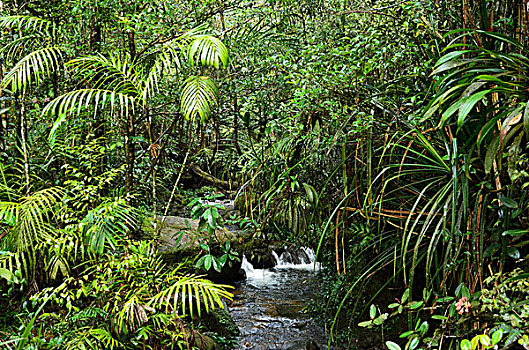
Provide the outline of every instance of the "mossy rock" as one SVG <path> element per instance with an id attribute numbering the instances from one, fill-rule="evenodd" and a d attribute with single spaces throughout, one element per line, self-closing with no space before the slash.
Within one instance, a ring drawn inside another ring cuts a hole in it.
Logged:
<path id="1" fill-rule="evenodd" d="M 235 338 L 240 335 L 240 331 L 237 325 L 227 310 L 225 309 L 216 308 L 216 309 L 203 316 L 202 321 L 205 327 L 210 331 L 227 338 Z"/>
<path id="2" fill-rule="evenodd" d="M 206 233 L 199 231 L 199 220 L 175 216 L 167 216 L 154 221 L 152 217 L 147 219 L 143 222 L 142 229 L 145 234 L 152 237 L 157 237 L 159 242 L 159 251 L 163 253 L 177 249 L 187 248 L 199 245 L 201 239 L 205 237 Z M 234 233 L 223 227 L 215 229 L 215 237 L 219 244 L 223 244 L 227 241 L 234 241 L 238 238 Z"/>
<path id="3" fill-rule="evenodd" d="M 184 333 L 187 340 L 192 348 L 197 348 L 203 350 L 216 350 L 220 348 L 213 338 L 205 334 L 199 332 L 195 330 L 184 329 Z"/>

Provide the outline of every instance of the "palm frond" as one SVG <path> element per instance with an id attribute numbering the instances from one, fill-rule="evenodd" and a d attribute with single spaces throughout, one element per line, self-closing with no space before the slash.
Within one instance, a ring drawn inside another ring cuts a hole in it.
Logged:
<path id="1" fill-rule="evenodd" d="M 26 46 L 34 43 L 35 42 L 43 42 L 48 38 L 38 33 L 32 33 L 27 35 L 17 38 L 7 43 L 0 49 L 0 53 L 4 54 L 7 60 L 11 60 L 23 50 Z"/>
<path id="2" fill-rule="evenodd" d="M 33 32 L 37 31 L 42 32 L 47 31 L 51 28 L 54 28 L 52 22 L 41 18 L 30 16 L 5 16 L 0 18 L 0 29 L 9 29 L 27 31 Z"/>
<path id="3" fill-rule="evenodd" d="M 190 46 L 189 46 L 187 54 L 190 64 L 194 64 L 195 61 L 199 61 L 203 65 L 210 66 L 214 66 L 215 68 L 224 67 L 227 65 L 229 56 L 227 48 L 219 39 L 212 36 L 203 34 L 204 35 L 196 35 L 192 37 L 193 39 Z"/>
<path id="4" fill-rule="evenodd" d="M 105 202 L 87 213 L 86 217 L 81 221 L 82 233 L 85 238 L 88 247 L 95 253 L 102 254 L 106 245 L 115 248 L 118 240 L 123 237 L 134 227 L 138 225 L 138 215 L 135 209 L 120 201 L 115 202 Z"/>
<path id="5" fill-rule="evenodd" d="M 234 287 L 216 284 L 208 280 L 199 278 L 193 275 L 186 275 L 182 276 L 172 276 L 177 281 L 165 288 L 153 297 L 146 305 L 156 308 L 162 308 L 167 312 L 171 309 L 176 313 L 180 307 L 184 315 L 188 307 L 191 317 L 195 308 L 198 312 L 199 317 L 201 313 L 201 305 L 204 305 L 206 312 L 213 309 L 217 306 L 223 309 L 222 298 L 226 298 L 231 299 L 234 295 L 225 289 Z"/>
<path id="6" fill-rule="evenodd" d="M 21 59 L 2 80 L 0 87 L 5 88 L 9 85 L 11 85 L 13 91 L 18 91 L 26 89 L 32 82 L 39 84 L 43 77 L 51 76 L 51 73 L 59 69 L 60 63 L 63 59 L 63 53 L 61 48 L 57 46 L 47 47 L 32 52 Z"/>
<path id="7" fill-rule="evenodd" d="M 191 76 L 185 81 L 181 96 L 181 110 L 185 117 L 192 120 L 198 115 L 203 122 L 208 119 L 211 113 L 212 105 L 216 104 L 218 92 L 216 85 L 209 77 L 203 76 Z"/>
<path id="8" fill-rule="evenodd" d="M 89 331 L 90 336 L 94 337 L 96 339 L 107 349 L 123 348 L 123 345 L 119 340 L 112 336 L 112 335 L 108 330 L 101 328 L 94 328 Z"/>
<path id="9" fill-rule="evenodd" d="M 129 95 L 138 95 L 140 90 L 138 85 L 135 84 L 137 74 L 134 71 L 134 66 L 126 59 L 122 60 L 117 56 L 108 58 L 100 55 L 94 56 L 87 56 L 72 60 L 66 63 L 66 66 L 71 68 L 74 72 L 75 76 L 84 78 L 86 83 L 90 84 L 96 89 L 110 90 Z"/>
<path id="10" fill-rule="evenodd" d="M 54 113 L 58 115 L 58 121 L 63 122 L 65 115 L 77 108 L 77 113 L 80 114 L 83 108 L 87 108 L 93 105 L 98 110 L 105 108 L 109 102 L 112 110 L 118 105 L 122 115 L 127 115 L 135 112 L 136 98 L 127 94 L 110 90 L 90 88 L 86 89 L 82 89 L 69 92 L 58 97 L 47 104 L 42 113 L 44 115 Z"/>
<path id="11" fill-rule="evenodd" d="M 8 220 L 13 224 L 6 237 L 7 246 L 13 248 L 19 252 L 26 252 L 31 251 L 35 248 L 37 243 L 48 237 L 54 228 L 49 224 L 54 208 L 64 193 L 62 189 L 58 188 L 48 188 L 22 198 L 20 202 L 0 202 L 0 217 L 4 221 Z"/>

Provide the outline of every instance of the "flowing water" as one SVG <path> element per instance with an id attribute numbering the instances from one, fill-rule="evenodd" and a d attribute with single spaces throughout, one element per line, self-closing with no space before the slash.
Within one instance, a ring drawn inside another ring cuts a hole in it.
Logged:
<path id="1" fill-rule="evenodd" d="M 312 250 L 303 247 L 302 253 L 296 260 L 297 264 L 293 263 L 289 251 L 285 252 L 276 258 L 278 265 L 271 269 L 256 269 L 243 257 L 243 267 L 247 275 L 247 280 L 239 285 L 235 293 L 234 303 L 230 308 L 230 313 L 242 332 L 239 339 L 240 349 L 278 350 L 327 349 L 325 332 L 304 311 L 304 307 L 308 305 L 317 287 L 316 275 L 314 271 L 319 266 L 314 264 L 314 254 Z"/>

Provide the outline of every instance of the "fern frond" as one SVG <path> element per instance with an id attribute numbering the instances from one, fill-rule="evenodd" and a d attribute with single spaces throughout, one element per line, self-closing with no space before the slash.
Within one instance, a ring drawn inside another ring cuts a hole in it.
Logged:
<path id="1" fill-rule="evenodd" d="M 81 222 L 83 235 L 90 250 L 101 255 L 107 245 L 114 249 L 118 240 L 122 238 L 134 227 L 138 225 L 138 215 L 135 209 L 123 203 L 115 202 L 105 202 L 88 212 L 86 216 Z"/>
<path id="2" fill-rule="evenodd" d="M 89 334 L 96 339 L 103 345 L 105 349 L 108 349 L 123 348 L 123 345 L 119 340 L 115 339 L 109 331 L 105 329 L 100 328 L 90 329 Z"/>
<path id="3" fill-rule="evenodd" d="M 53 209 L 64 194 L 63 190 L 59 188 L 50 188 L 36 192 L 30 196 L 22 197 L 20 202 L 0 202 L 0 218 L 5 221 L 7 217 L 13 222 L 13 226 L 8 232 L 6 238 L 7 244 L 19 252 L 24 252 L 33 251 L 37 243 L 48 237 L 51 232 L 53 232 L 53 227 L 48 223 L 53 213 Z"/>
<path id="4" fill-rule="evenodd" d="M 11 60 L 23 50 L 25 46 L 33 44 L 35 42 L 43 42 L 47 40 L 47 37 L 37 33 L 38 34 L 32 33 L 33 34 L 26 35 L 16 39 L 6 44 L 0 49 L 0 53 L 4 54 L 7 60 Z"/>

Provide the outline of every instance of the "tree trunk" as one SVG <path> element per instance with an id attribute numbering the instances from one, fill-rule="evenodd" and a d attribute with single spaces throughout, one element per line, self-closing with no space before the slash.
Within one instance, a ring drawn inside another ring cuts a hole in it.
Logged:
<path id="1" fill-rule="evenodd" d="M 8 133 L 7 132 L 7 114 L 2 111 L 5 108 L 6 104 L 3 100 L 1 100 L 0 105 L 0 151 L 5 152 L 7 149 L 7 143 L 6 138 Z M 3 66 L 0 62 L 0 76 L 4 77 L 3 76 Z M 0 98 L 2 97 L 2 89 L 0 89 Z"/>
<path id="2" fill-rule="evenodd" d="M 135 134 L 134 117 L 131 113 L 128 118 L 126 129 L 125 146 L 125 158 L 126 166 L 125 179 L 125 183 L 126 192 L 129 196 L 133 193 L 134 187 L 134 173 L 135 151 L 135 144 L 134 140 Z M 130 201 L 130 199 L 127 200 Z"/>
<path id="3" fill-rule="evenodd" d="M 238 138 L 239 132 L 239 115 L 238 100 L 237 91 L 235 91 L 234 96 L 234 130 L 233 139 L 234 145 L 239 155 L 243 155 L 239 144 L 239 136 Z"/>
<path id="4" fill-rule="evenodd" d="M 25 107 L 24 105 L 25 93 L 23 93 L 21 101 L 20 110 L 20 139 L 24 162 L 25 184 L 25 190 L 26 196 L 30 191 L 30 177 L 29 173 L 30 169 L 29 162 L 29 157 L 27 143 L 27 125 L 25 115 Z"/>

